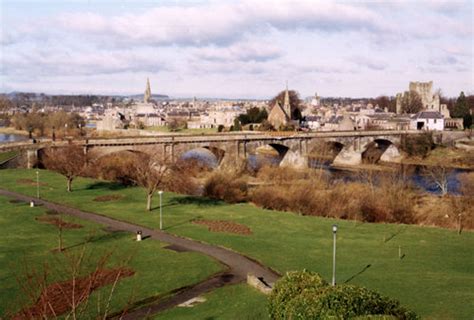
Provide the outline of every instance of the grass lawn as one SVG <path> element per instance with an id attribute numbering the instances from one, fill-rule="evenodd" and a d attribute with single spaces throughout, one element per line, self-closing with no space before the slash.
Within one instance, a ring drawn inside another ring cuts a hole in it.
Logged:
<path id="1" fill-rule="evenodd" d="M 123 232 L 105 231 L 102 226 L 70 217 L 64 216 L 65 221 L 83 225 L 81 229 L 63 229 L 63 240 L 66 254 L 79 253 L 84 248 L 83 243 L 91 237 L 90 241 L 85 247 L 87 259 L 82 268 L 83 276 L 91 273 L 95 268 L 97 260 L 105 254 L 113 253 L 107 266 L 114 269 L 124 259 L 130 259 L 126 266 L 136 271 L 132 277 L 121 279 L 112 297 L 111 311 L 118 311 L 125 307 L 130 298 L 136 303 L 150 297 L 162 295 L 174 289 L 201 281 L 222 268 L 220 264 L 205 256 L 195 253 L 178 253 L 162 248 L 163 244 L 157 241 L 146 240 L 139 243 L 133 240 L 133 235 Z M 68 261 L 65 254 L 52 251 L 58 246 L 58 229 L 53 225 L 36 221 L 35 218 L 46 215 L 45 208 L 41 207 L 30 208 L 27 203 L 11 203 L 9 198 L 0 196 L 0 319 L 10 313 L 14 313 L 31 304 L 27 299 L 17 279 L 25 276 L 27 271 L 37 270 L 40 274 L 46 262 L 50 275 L 47 283 L 70 280 L 71 274 L 63 271 Z M 111 285 L 93 292 L 85 318 L 92 319 L 97 307 L 97 300 L 100 294 L 103 307 L 110 291 Z"/>
<path id="2" fill-rule="evenodd" d="M 6 152 L 1 152 L 0 155 L 0 163 L 1 163 L 12 158 L 18 154 L 18 151 L 10 151 Z"/>
<path id="3" fill-rule="evenodd" d="M 474 232 L 464 232 L 460 235 L 453 231 L 436 228 L 389 224 L 372 224 L 304 216 L 260 209 L 248 204 L 230 205 L 201 198 L 196 198 L 164 193 L 164 227 L 168 232 L 231 248 L 258 260 L 280 272 L 305 268 L 318 272 L 329 281 L 331 277 L 332 243 L 331 225 L 335 223 L 339 225 L 337 248 L 337 281 L 363 285 L 399 300 L 425 318 L 440 319 L 464 319 L 472 317 L 472 302 L 474 298 Z M 90 179 L 79 179 L 73 183 L 73 194 L 66 193 L 66 180 L 61 176 L 45 171 L 40 172 L 41 181 L 49 184 L 42 187 L 41 193 L 44 198 L 113 217 L 152 227 L 158 228 L 158 210 L 145 212 L 145 192 L 139 188 L 125 188 L 119 185 Z M 35 186 L 17 183 L 18 179 L 34 179 L 34 170 L 1 170 L 0 175 L 0 187 L 35 196 Z M 205 226 L 190 223 L 195 218 L 233 221 L 249 226 L 253 233 L 249 236 L 209 232 Z M 123 198 L 109 202 L 92 201 L 97 195 L 117 194 Z M 399 247 L 404 258 L 399 259 Z M 154 201 L 156 206 L 158 200 L 157 196 Z"/>
<path id="4" fill-rule="evenodd" d="M 246 284 L 239 284 L 220 288 L 203 296 L 207 300 L 192 307 L 176 307 L 159 314 L 153 319 L 160 320 L 172 320 L 176 319 L 185 320 L 207 319 L 232 320 L 238 319 L 247 320 L 263 320 L 268 319 L 268 312 L 266 307 L 267 297 Z"/>

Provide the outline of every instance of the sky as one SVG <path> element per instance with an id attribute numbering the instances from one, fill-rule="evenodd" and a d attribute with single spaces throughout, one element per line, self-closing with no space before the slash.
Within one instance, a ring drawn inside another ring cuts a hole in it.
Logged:
<path id="1" fill-rule="evenodd" d="M 289 89 L 297 90 L 303 98 L 317 93 L 321 96 L 370 97 L 395 94 L 407 90 L 409 81 L 433 81 L 434 89 L 440 89 L 445 96 L 458 96 L 461 90 L 474 95 L 474 26 L 473 1 L 390 1 L 244 0 L 240 1 L 76 0 L 0 0 L 0 92 L 22 91 L 55 94 L 135 94 L 144 92 L 146 79 L 150 79 L 152 93 L 180 97 L 251 98 L 268 99 L 284 89 L 287 80 Z"/>

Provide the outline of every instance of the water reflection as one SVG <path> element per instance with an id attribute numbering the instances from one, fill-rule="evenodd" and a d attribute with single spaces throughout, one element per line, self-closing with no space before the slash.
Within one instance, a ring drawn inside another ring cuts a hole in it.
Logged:
<path id="1" fill-rule="evenodd" d="M 0 133 L 0 143 L 12 142 L 19 141 L 24 141 L 28 139 L 28 137 L 26 136 L 14 134 Z"/>
<path id="2" fill-rule="evenodd" d="M 218 160 L 216 156 L 210 151 L 208 149 L 202 148 L 199 148 L 188 151 L 181 156 L 181 159 L 186 160 L 193 160 L 197 161 L 200 165 L 206 166 L 209 168 L 216 168 L 218 165 Z"/>

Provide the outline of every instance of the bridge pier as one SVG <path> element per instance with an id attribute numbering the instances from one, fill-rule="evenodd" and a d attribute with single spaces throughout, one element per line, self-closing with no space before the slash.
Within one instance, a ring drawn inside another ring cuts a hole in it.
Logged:
<path id="1" fill-rule="evenodd" d="M 36 149 L 34 150 L 27 150 L 27 168 L 29 169 L 33 168 L 37 165 L 38 161 L 38 150 Z"/>
<path id="2" fill-rule="evenodd" d="M 300 151 L 296 151 L 288 150 L 280 163 L 279 167 L 287 167 L 297 169 L 304 169 L 308 168 L 308 157 L 303 155 Z"/>
<path id="3" fill-rule="evenodd" d="M 402 156 L 397 148 L 396 148 L 393 144 L 389 146 L 381 156 L 380 159 L 380 161 L 387 162 L 391 162 L 400 163 L 402 159 Z"/>
<path id="4" fill-rule="evenodd" d="M 336 157 L 333 162 L 334 165 L 358 165 L 362 163 L 362 152 L 359 147 L 358 149 L 356 143 L 354 140 L 354 144 L 348 147 L 344 147 L 339 153 Z M 354 146 L 355 144 L 356 148 Z"/>
<path id="5" fill-rule="evenodd" d="M 166 159 L 172 162 L 176 161 L 175 160 L 175 152 L 174 143 L 169 143 L 171 144 L 163 144 L 163 155 L 164 159 Z"/>

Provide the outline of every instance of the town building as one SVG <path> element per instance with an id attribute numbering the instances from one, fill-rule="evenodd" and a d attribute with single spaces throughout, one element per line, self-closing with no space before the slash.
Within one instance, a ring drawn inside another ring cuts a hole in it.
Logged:
<path id="1" fill-rule="evenodd" d="M 279 129 L 283 127 L 287 126 L 292 123 L 291 118 L 291 108 L 289 95 L 288 86 L 286 86 L 284 101 L 283 105 L 277 100 L 275 104 L 270 111 L 269 116 L 268 114 L 267 120 L 275 129 Z"/>
<path id="2" fill-rule="evenodd" d="M 412 130 L 416 130 L 439 131 L 444 131 L 444 124 L 445 120 L 443 115 L 436 111 L 421 111 L 411 117 L 410 128 Z"/>

